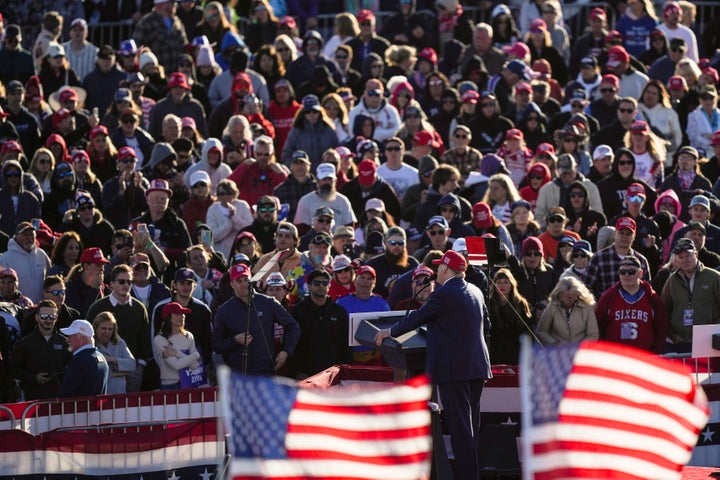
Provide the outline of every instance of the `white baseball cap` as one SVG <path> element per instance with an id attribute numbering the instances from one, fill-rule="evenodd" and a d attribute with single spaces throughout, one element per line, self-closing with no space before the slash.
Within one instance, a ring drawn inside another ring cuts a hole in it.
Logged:
<path id="1" fill-rule="evenodd" d="M 593 152 L 593 157 L 592 155 L 593 160 L 598 160 L 609 156 L 614 159 L 614 153 L 611 147 L 607 145 L 603 144 L 596 147 Z"/>
<path id="2" fill-rule="evenodd" d="M 317 179 L 320 180 L 331 177 L 333 178 L 337 178 L 336 175 L 335 166 L 330 163 L 322 163 L 317 166 L 316 173 Z"/>
<path id="3" fill-rule="evenodd" d="M 94 330 L 92 325 L 86 320 L 79 319 L 73 321 L 69 327 L 60 329 L 61 333 L 67 336 L 75 334 L 80 334 L 87 337 L 92 338 L 94 334 Z"/>

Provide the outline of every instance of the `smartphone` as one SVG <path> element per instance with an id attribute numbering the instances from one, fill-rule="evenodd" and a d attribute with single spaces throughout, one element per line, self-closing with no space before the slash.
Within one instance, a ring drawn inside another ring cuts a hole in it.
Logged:
<path id="1" fill-rule="evenodd" d="M 208 245 L 208 246 L 212 244 L 212 232 L 209 230 L 202 230 L 200 240 L 202 244 Z"/>
<path id="2" fill-rule="evenodd" d="M 143 235 L 148 235 L 149 237 L 149 233 L 148 228 L 146 224 L 139 224 L 137 228 L 138 233 L 142 234 Z"/>
<path id="3" fill-rule="evenodd" d="M 352 259 L 354 258 L 354 245 L 351 243 L 346 243 L 343 247 L 343 254 Z"/>
<path id="4" fill-rule="evenodd" d="M 39 230 L 41 221 L 37 218 L 33 218 L 31 221 L 32 226 L 36 232 Z"/>

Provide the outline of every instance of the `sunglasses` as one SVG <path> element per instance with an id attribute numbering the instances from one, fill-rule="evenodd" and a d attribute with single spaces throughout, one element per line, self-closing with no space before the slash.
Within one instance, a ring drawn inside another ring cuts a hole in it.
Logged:
<path id="1" fill-rule="evenodd" d="M 437 230 L 430 230 L 429 233 L 432 236 L 443 235 L 447 232 L 446 231 L 445 229 L 441 229 Z"/>
<path id="2" fill-rule="evenodd" d="M 260 207 L 258 210 L 259 212 L 264 213 L 269 213 L 274 212 L 276 208 L 274 207 Z"/>
<path id="3" fill-rule="evenodd" d="M 368 21 L 367 21 L 360 22 L 360 25 L 363 26 L 371 26 L 372 24 L 372 22 Z"/>
<path id="4" fill-rule="evenodd" d="M 561 216 L 553 216 L 548 219 L 548 223 L 560 223 L 564 221 L 564 218 Z"/>
<path id="5" fill-rule="evenodd" d="M 193 188 L 204 188 L 208 186 L 206 182 L 201 182 L 203 181 L 199 182 L 198 182 L 191 187 Z"/>
<path id="6" fill-rule="evenodd" d="M 370 90 L 372 91 L 367 92 L 368 95 L 372 97 L 377 97 L 381 96 L 380 92 L 374 90 Z"/>
<path id="7" fill-rule="evenodd" d="M 635 275 L 638 271 L 638 269 L 619 269 L 618 271 L 620 275 Z"/>
<path id="8" fill-rule="evenodd" d="M 578 141 L 578 139 L 574 137 L 567 137 L 562 140 L 565 142 L 577 143 Z"/>
<path id="9" fill-rule="evenodd" d="M 55 314 L 39 314 L 40 319 L 45 320 L 55 320 L 57 317 L 57 315 Z"/>
<path id="10" fill-rule="evenodd" d="M 94 206 L 90 205 L 85 205 L 77 207 L 77 211 L 84 211 L 93 210 L 94 208 Z"/>
<path id="11" fill-rule="evenodd" d="M 529 178 L 531 180 L 542 180 L 543 178 L 544 177 L 534 175 L 530 175 Z"/>
<path id="12" fill-rule="evenodd" d="M 41 164 L 50 164 L 51 162 L 52 161 L 48 158 L 40 158 L 42 159 L 38 159 L 38 163 Z"/>
<path id="13" fill-rule="evenodd" d="M 589 256 L 585 253 L 581 252 L 577 252 L 572 254 L 572 258 L 586 258 Z"/>
<path id="14" fill-rule="evenodd" d="M 601 88 L 598 90 L 602 93 L 612 93 L 616 92 L 616 89 L 614 88 Z"/>
<path id="15" fill-rule="evenodd" d="M 313 281 L 312 284 L 314 286 L 321 286 L 325 287 L 329 285 L 329 282 L 327 281 Z"/>
<path id="16" fill-rule="evenodd" d="M 255 156 L 258 157 L 267 157 L 271 156 L 271 153 L 267 152 L 255 152 Z M 308 113 L 307 111 L 306 113 Z"/>
<path id="17" fill-rule="evenodd" d="M 347 60 L 349 58 L 348 55 L 337 55 L 336 53 L 335 57 L 336 59 L 341 60 Z M 279 49 L 278 51 L 280 51 Z"/>
<path id="18" fill-rule="evenodd" d="M 322 235 L 316 235 L 312 240 L 311 244 L 318 245 L 325 245 L 325 246 L 329 245 L 327 242 L 327 237 L 326 237 Z"/>
<path id="19" fill-rule="evenodd" d="M 618 165 L 621 166 L 625 166 L 632 165 L 633 163 L 633 161 L 627 160 L 625 161 L 618 161 Z"/>
<path id="20" fill-rule="evenodd" d="M 453 136 L 457 139 L 467 139 L 468 137 L 468 135 L 464 134 L 456 134 Z"/>
<path id="21" fill-rule="evenodd" d="M 570 198 L 585 198 L 585 194 L 582 192 L 572 192 L 568 194 Z"/>
<path id="22" fill-rule="evenodd" d="M 481 106 L 483 108 L 488 108 L 493 107 L 496 105 L 493 103 L 482 103 Z"/>
<path id="23" fill-rule="evenodd" d="M 387 151 L 400 151 L 401 149 L 401 147 L 399 146 L 389 146 L 384 149 Z"/>
<path id="24" fill-rule="evenodd" d="M 132 280 L 126 279 L 117 279 L 113 281 L 117 283 L 120 285 L 128 285 L 132 284 Z"/>
<path id="25" fill-rule="evenodd" d="M 642 203 L 644 200 L 644 198 L 638 195 L 634 195 L 626 198 L 627 202 L 634 203 Z"/>
<path id="26" fill-rule="evenodd" d="M 121 119 L 121 123 L 126 124 L 132 124 L 136 122 L 136 119 L 133 117 L 126 117 Z"/>
<path id="27" fill-rule="evenodd" d="M 149 270 L 149 264 L 145 263 L 139 263 L 132 268 L 135 270 L 139 270 L 137 271 L 144 270 Z"/>
<path id="28" fill-rule="evenodd" d="M 441 207 L 440 210 L 441 214 L 443 212 L 455 212 L 456 208 L 451 206 L 447 206 L 449 207 Z"/>
<path id="29" fill-rule="evenodd" d="M 15 177 L 18 178 L 21 176 L 21 172 L 17 172 L 14 171 L 10 172 L 6 172 L 5 175 L 6 178 L 11 178 Z"/>
<path id="30" fill-rule="evenodd" d="M 389 240 L 388 243 L 391 246 L 405 246 L 405 241 L 403 240 Z"/>
<path id="31" fill-rule="evenodd" d="M 535 116 L 531 116 L 527 118 L 528 123 L 530 121 L 539 121 L 539 117 Z"/>
<path id="32" fill-rule="evenodd" d="M 444 104 L 453 104 L 458 103 L 453 99 L 443 99 L 442 102 Z M 408 96 L 409 98 L 409 95 Z"/>
<path id="33" fill-rule="evenodd" d="M 701 100 L 714 100 L 715 98 L 715 96 L 708 94 L 704 94 L 700 96 Z"/>
<path id="34" fill-rule="evenodd" d="M 632 109 L 618 108 L 618 111 L 622 113 L 628 113 L 626 114 L 632 113 L 636 110 Z"/>
<path id="35" fill-rule="evenodd" d="M 276 51 L 280 53 L 284 52 L 288 52 L 291 50 L 288 48 L 282 47 L 284 48 L 276 48 Z M 337 59 L 337 56 L 336 57 Z"/>
<path id="36" fill-rule="evenodd" d="M 405 116 L 406 119 L 419 119 L 421 118 L 420 115 L 414 114 L 410 114 Z"/>
<path id="37" fill-rule="evenodd" d="M 54 296 L 56 296 L 65 295 L 66 291 L 65 289 L 56 289 L 52 290 L 49 290 L 45 291 L 46 293 L 51 294 Z"/>
<path id="38" fill-rule="evenodd" d="M 330 224 L 332 223 L 332 219 L 328 218 L 324 217 L 326 218 L 318 218 L 317 221 L 319 223 L 326 224 Z"/>
<path id="39" fill-rule="evenodd" d="M 216 190 L 218 191 L 216 192 L 217 196 L 233 195 L 232 194 L 232 192 L 220 190 Z M 261 211 L 263 211 L 262 208 L 258 210 Z"/>
<path id="40" fill-rule="evenodd" d="M 74 172 L 68 171 L 66 172 L 65 172 L 58 174 L 58 178 L 62 179 L 63 178 L 72 177 Z M 19 175 L 20 174 L 16 175 L 19 176 Z M 7 174 L 6 176 L 8 176 Z"/>
<path id="41" fill-rule="evenodd" d="M 526 253 L 525 252 L 524 256 L 534 257 L 538 257 L 543 256 L 541 255 L 543 254 L 538 251 L 530 251 Z"/>
<path id="42" fill-rule="evenodd" d="M 134 163 L 136 160 L 136 158 L 132 157 L 127 157 L 129 158 L 124 158 L 119 160 L 120 163 Z"/>
<path id="43" fill-rule="evenodd" d="M 439 86 L 444 84 L 445 83 L 441 80 L 431 80 L 429 83 L 429 85 L 434 86 Z"/>

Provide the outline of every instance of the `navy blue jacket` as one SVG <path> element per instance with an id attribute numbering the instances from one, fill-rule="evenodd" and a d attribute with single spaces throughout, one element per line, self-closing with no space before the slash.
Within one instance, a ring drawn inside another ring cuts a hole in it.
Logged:
<path id="1" fill-rule="evenodd" d="M 108 364 L 104 356 L 94 347 L 80 351 L 74 355 L 67 368 L 64 380 L 57 396 L 62 397 L 89 396 L 102 394 L 106 394 L 109 374 L 109 369 Z"/>
<path id="2" fill-rule="evenodd" d="M 488 348 L 484 336 L 485 325 L 488 313 L 482 292 L 475 286 L 460 278 L 451 278 L 433 292 L 425 304 L 401 320 L 391 328 L 391 336 L 396 337 L 427 323 L 426 371 L 435 384 L 483 379 L 487 379 L 492 377 Z"/>
<path id="3" fill-rule="evenodd" d="M 251 318 L 249 326 L 249 332 L 253 339 L 248 348 L 247 374 L 274 375 L 275 356 L 273 352 L 274 338 L 274 323 L 284 326 L 284 342 L 283 349 L 291 357 L 298 343 L 300 335 L 300 327 L 298 323 L 279 302 L 272 297 L 256 293 L 253 297 L 253 302 Z M 234 337 L 239 333 L 246 333 L 247 304 L 234 295 L 232 298 L 219 307 L 215 316 L 212 337 L 213 350 L 222 355 L 226 364 L 234 370 L 243 371 L 243 352 L 245 347 L 237 342 Z"/>

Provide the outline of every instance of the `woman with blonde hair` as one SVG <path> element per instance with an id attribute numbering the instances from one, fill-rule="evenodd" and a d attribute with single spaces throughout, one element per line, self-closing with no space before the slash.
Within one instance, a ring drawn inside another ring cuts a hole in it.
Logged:
<path id="1" fill-rule="evenodd" d="M 53 172 L 55 165 L 55 157 L 49 149 L 43 147 L 36 150 L 30 163 L 28 172 L 33 175 L 40 185 L 42 191 L 46 194 L 50 193 L 52 188 L 51 183 L 52 172 Z"/>
<path id="2" fill-rule="evenodd" d="M 95 174 L 102 184 L 117 175 L 117 160 L 118 150 L 109 136 L 106 127 L 99 126 L 92 129 L 90 133 L 91 140 L 87 145 L 86 150 Z"/>
<path id="3" fill-rule="evenodd" d="M 126 377 L 130 372 L 134 372 L 136 368 L 136 360 L 127 346 L 126 342 L 119 336 L 117 322 L 113 314 L 107 310 L 98 314 L 93 320 L 93 326 L 95 333 L 95 346 L 103 355 L 108 363 L 110 374 L 108 381 L 107 394 L 122 394 L 126 393 Z"/>
<path id="4" fill-rule="evenodd" d="M 385 51 L 384 58 L 386 66 L 384 70 L 384 76 L 388 78 L 395 76 L 404 76 L 408 78 L 412 77 L 417 59 L 417 52 L 416 48 L 408 45 L 392 45 Z"/>
<path id="5" fill-rule="evenodd" d="M 699 79 L 702 74 L 701 70 L 696 62 L 689 58 L 683 58 L 676 64 L 675 75 L 682 76 L 685 80 L 689 89 L 694 90 L 698 84 Z"/>
<path id="6" fill-rule="evenodd" d="M 631 125 L 624 139 L 625 146 L 630 149 L 635 159 L 635 169 L 634 176 L 642 180 L 655 189 L 659 187 L 664 181 L 664 166 L 667 155 L 667 151 L 666 142 L 652 132 L 647 122 L 643 121 L 635 121 Z"/>
<path id="7" fill-rule="evenodd" d="M 499 173 L 490 177 L 488 181 L 488 188 L 482 201 L 490 206 L 493 216 L 504 224 L 508 223 L 512 218 L 512 210 L 511 205 L 521 198 L 511 178 L 507 175 Z"/>
<path id="8" fill-rule="evenodd" d="M 229 32 L 237 33 L 237 29 L 227 18 L 223 7 L 221 3 L 217 1 L 211 1 L 205 5 L 203 13 L 203 18 L 197 25 L 196 36 L 205 35 L 208 39 L 210 45 L 214 45 L 215 54 L 220 52 L 221 43 L 226 33 Z"/>
<path id="9" fill-rule="evenodd" d="M 517 365 L 520 345 L 519 339 L 521 334 L 533 331 L 532 314 L 527 300 L 519 293 L 517 281 L 508 268 L 500 268 L 494 273 L 490 288 L 488 305 L 489 309 L 489 315 L 492 320 L 492 330 L 489 346 L 491 364 L 504 364 Z"/>
<path id="10" fill-rule="evenodd" d="M 334 20 L 333 35 L 327 42 L 323 48 L 323 55 L 327 58 L 333 58 L 337 46 L 345 43 L 359 35 L 360 31 L 359 25 L 356 16 L 347 12 L 337 13 Z"/>
<path id="11" fill-rule="evenodd" d="M 286 66 L 289 66 L 292 62 L 298 58 L 298 50 L 292 38 L 289 35 L 284 34 L 276 36 L 274 43 L 274 47 Z"/>
<path id="12" fill-rule="evenodd" d="M 650 79 L 643 90 L 638 105 L 638 111 L 642 119 L 646 121 L 652 129 L 661 134 L 668 144 L 666 159 L 666 166 L 670 166 L 672 162 L 672 155 L 680 146 L 682 139 L 682 132 L 679 119 L 678 114 L 672 107 L 670 100 L 670 96 L 664 85 L 658 79 Z"/>
<path id="13" fill-rule="evenodd" d="M 350 139 L 349 122 L 349 116 L 345 104 L 340 96 L 336 93 L 329 93 L 322 98 L 321 103 L 327 114 L 334 124 L 339 143 L 343 143 Z"/>
<path id="14" fill-rule="evenodd" d="M 250 5 L 248 16 L 250 23 L 245 30 L 244 34 L 244 38 L 251 52 L 257 52 L 259 48 L 263 45 L 272 43 L 277 35 L 278 29 L 278 20 L 274 12 L 273 8 L 267 0 L 253 0 Z"/>
<path id="15" fill-rule="evenodd" d="M 595 300 L 592 294 L 581 281 L 573 277 L 566 277 L 560 279 L 550 295 L 550 302 L 542 315 L 537 328 L 537 334 L 544 346 L 559 345 L 569 343 L 576 343 L 586 340 L 597 340 L 599 336 L 599 331 L 594 309 Z"/>

